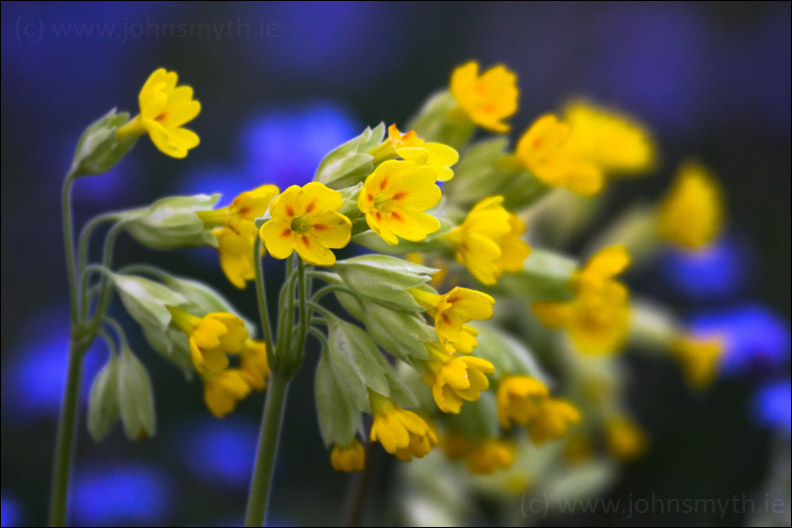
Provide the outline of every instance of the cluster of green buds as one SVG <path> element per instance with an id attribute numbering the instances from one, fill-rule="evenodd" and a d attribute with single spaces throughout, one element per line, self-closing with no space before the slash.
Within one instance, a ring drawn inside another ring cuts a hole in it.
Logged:
<path id="1" fill-rule="evenodd" d="M 181 159 L 200 142 L 196 134 L 183 127 L 201 111 L 191 88 L 177 85 L 177 74 L 161 69 L 152 74 L 139 94 L 140 114 L 134 118 L 113 111 L 88 128 L 79 142 L 64 194 L 67 253 L 72 287 L 73 361 L 81 361 L 81 354 L 97 335 L 111 341 L 105 327 L 114 327 L 121 343 L 93 383 L 87 423 L 93 439 L 102 440 L 120 416 L 128 438 L 152 437 L 155 430 L 153 389 L 145 368 L 128 347 L 123 328 L 106 314 L 114 291 L 152 349 L 203 385 L 206 407 L 220 419 L 253 391 L 268 390 L 246 522 L 262 523 L 288 383 L 302 366 L 309 337 L 323 349 L 315 371 L 315 395 L 319 426 L 333 467 L 341 471 L 362 471 L 375 442 L 402 462 L 425 457 L 437 445 L 446 456 L 432 459 L 476 475 L 506 475 L 541 445 L 557 445 L 541 456 L 573 463 L 598 458 L 614 462 L 639 455 L 647 441 L 624 407 L 618 353 L 632 342 L 679 359 L 699 387 L 712 378 L 720 346 L 689 339 L 667 311 L 634 300 L 617 276 L 667 242 L 697 250 L 716 238 L 723 214 L 718 185 L 700 164 L 683 164 L 677 182 L 661 204 L 642 207 L 617 221 L 593 246 L 585 263 L 559 249 L 591 218 L 610 179 L 652 171 L 657 155 L 649 132 L 630 116 L 583 101 L 571 101 L 560 113 L 540 116 L 510 150 L 506 120 L 517 111 L 517 75 L 500 65 L 481 73 L 472 61 L 455 69 L 448 88 L 432 95 L 403 133 L 394 125 L 379 124 L 331 151 L 321 162 L 312 181 L 282 189 L 265 181 L 219 208 L 220 195 L 172 196 L 139 208 L 103 214 L 85 225 L 75 260 L 71 229 L 69 190 L 74 178 L 106 172 L 146 133 L 164 154 Z M 216 290 L 203 283 L 143 264 L 113 267 L 113 244 L 122 230 L 147 247 L 163 250 L 208 246 L 218 251 L 220 268 L 233 286 L 242 289 L 253 280 L 260 313 L 254 322 L 246 319 Z M 273 311 L 266 293 L 262 265 L 264 257 L 285 261 L 286 274 Z M 87 263 L 92 230 L 110 223 L 102 263 Z M 487 482 L 521 492 L 529 483 L 512 476 Z M 335 252 L 353 243 L 365 249 L 367 254 L 338 260 Z M 347 314 L 335 314 L 322 301 L 332 294 Z"/>

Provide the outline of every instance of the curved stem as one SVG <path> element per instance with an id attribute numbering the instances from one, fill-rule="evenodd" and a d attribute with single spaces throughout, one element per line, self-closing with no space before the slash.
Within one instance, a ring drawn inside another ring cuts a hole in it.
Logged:
<path id="1" fill-rule="evenodd" d="M 321 288 L 315 293 L 311 299 L 312 302 L 317 302 L 324 296 L 330 293 L 338 291 L 350 294 L 351 295 L 355 295 L 354 293 L 348 286 L 340 284 L 331 284 Z"/>
<path id="2" fill-rule="evenodd" d="M 96 311 L 92 322 L 92 326 L 98 326 L 106 313 L 111 297 L 112 291 L 109 287 L 108 277 L 104 276 L 101 281 L 100 291 Z M 116 239 L 125 226 L 125 221 L 118 221 L 108 232 L 105 239 L 103 262 L 103 266 L 106 270 L 110 270 L 112 265 L 112 257 Z"/>
<path id="3" fill-rule="evenodd" d="M 60 412 L 55 449 L 53 474 L 51 484 L 50 510 L 49 525 L 54 526 L 65 526 L 66 520 L 69 482 L 74 456 L 74 442 L 78 429 L 78 421 L 79 397 L 82 378 L 83 355 L 93 339 L 78 341 L 72 338 L 69 345 L 69 359 L 66 389 Z"/>
<path id="4" fill-rule="evenodd" d="M 295 272 L 295 256 L 294 254 L 288 258 L 287 270 L 288 269 L 287 279 L 281 291 L 279 308 L 280 314 L 278 341 L 275 352 L 283 357 L 290 353 L 291 338 L 294 314 L 294 287 L 296 275 Z"/>
<path id="5" fill-rule="evenodd" d="M 299 323 L 299 331 L 297 345 L 294 352 L 299 355 L 299 359 L 298 363 L 301 363 L 304 355 L 304 348 L 308 326 L 309 312 L 307 302 L 307 298 L 310 294 L 309 288 L 312 282 L 306 278 L 305 262 L 300 258 L 298 259 L 299 303 L 300 318 Z"/>
<path id="6" fill-rule="evenodd" d="M 73 327 L 79 321 L 79 308 L 77 292 L 79 287 L 74 252 L 74 242 L 71 197 L 71 190 L 75 175 L 70 172 L 65 179 L 62 190 L 62 218 L 69 291 L 70 297 L 70 314 Z"/>
<path id="7" fill-rule="evenodd" d="M 255 464 L 248 499 L 244 526 L 262 526 L 265 518 L 280 433 L 288 388 L 289 380 L 275 371 L 271 375 L 265 402 Z"/>
<path id="8" fill-rule="evenodd" d="M 310 306 L 311 310 L 313 310 L 317 311 L 323 315 L 327 317 L 328 316 L 332 317 L 333 315 L 331 311 L 318 304 L 314 302 L 310 301 L 306 303 L 309 308 Z"/>
<path id="9" fill-rule="evenodd" d="M 264 334 L 266 348 L 268 354 L 272 354 L 272 329 L 268 309 L 265 285 L 262 268 L 261 255 L 261 239 L 257 235 L 254 245 L 255 279 L 258 307 L 262 330 Z"/>
<path id="10" fill-rule="evenodd" d="M 309 333 L 318 339 L 323 347 L 324 351 L 329 349 L 329 344 L 326 336 L 322 332 L 317 329 L 313 327 L 309 327 Z M 327 322 L 321 321 L 325 324 Z"/>
<path id="11" fill-rule="evenodd" d="M 92 218 L 82 229 L 79 237 L 78 248 L 78 257 L 79 261 L 78 268 L 82 270 L 86 267 L 88 260 L 88 254 L 90 239 L 92 234 L 95 229 L 105 223 L 110 222 L 117 218 L 117 213 L 106 213 Z M 88 316 L 89 303 L 86 298 L 86 287 L 83 282 L 82 293 L 82 304 L 81 306 L 82 312 L 81 316 L 83 320 Z"/>

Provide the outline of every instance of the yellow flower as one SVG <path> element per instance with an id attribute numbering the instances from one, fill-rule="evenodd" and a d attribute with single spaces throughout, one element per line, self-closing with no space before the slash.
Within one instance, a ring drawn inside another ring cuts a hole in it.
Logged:
<path id="1" fill-rule="evenodd" d="M 518 271 L 522 269 L 523 262 L 530 252 L 530 246 L 518 238 L 525 230 L 524 223 L 502 206 L 503 196 L 494 196 L 483 199 L 472 208 L 462 224 L 442 237 L 455 248 L 457 262 L 466 266 L 471 273 L 483 284 L 493 285 L 504 271 Z"/>
<path id="2" fill-rule="evenodd" d="M 291 186 L 273 200 L 270 206 L 271 219 L 262 225 L 260 232 L 261 238 L 270 254 L 277 259 L 286 259 L 296 250 L 299 255 L 308 265 L 331 266 L 335 263 L 335 255 L 331 250 L 345 247 L 349 242 L 351 234 L 351 222 L 347 217 L 335 212 L 343 206 L 342 194 L 317 182 L 311 182 L 302 187 Z"/>
<path id="3" fill-rule="evenodd" d="M 456 68 L 452 74 L 450 82 L 450 92 L 456 100 L 459 107 L 474 123 L 483 128 L 500 133 L 508 133 L 511 127 L 502 121 L 517 112 L 519 92 L 516 82 L 516 74 L 502 65 L 495 65 L 479 76 L 479 64 L 475 61 L 471 61 Z"/>
<path id="4" fill-rule="evenodd" d="M 547 398 L 541 402 L 536 413 L 530 420 L 528 426 L 528 433 L 535 444 L 540 445 L 546 442 L 560 437 L 566 434 L 571 424 L 578 424 L 581 420 L 581 415 L 579 410 L 572 404 L 564 400 L 553 398 Z"/>
<path id="5" fill-rule="evenodd" d="M 237 402 L 247 397 L 251 390 L 245 379 L 244 373 L 237 369 L 227 369 L 216 373 L 208 372 L 201 373 L 204 383 L 204 399 L 207 406 L 214 416 L 221 418 L 234 410 Z"/>
<path id="6" fill-rule="evenodd" d="M 627 337 L 629 318 L 629 292 L 623 284 L 613 278 L 629 265 L 630 258 L 623 246 L 613 246 L 604 249 L 593 255 L 583 269 L 577 272 L 572 278 L 573 300 L 566 302 L 538 302 L 532 304 L 532 311 L 542 323 L 551 328 L 566 328 L 573 342 L 581 352 L 589 354 L 609 354 L 619 351 Z"/>
<path id="7" fill-rule="evenodd" d="M 710 172 L 701 164 L 694 162 L 686 162 L 679 169 L 674 184 L 660 206 L 658 222 L 661 236 L 668 241 L 693 250 L 704 248 L 716 239 L 722 228 L 724 212 L 724 199 L 719 185 Z"/>
<path id="8" fill-rule="evenodd" d="M 394 455 L 400 460 L 407 462 L 411 461 L 413 456 L 421 458 L 427 454 L 438 441 L 437 435 L 423 419 L 413 412 L 396 407 L 389 399 L 369 390 L 371 407 L 374 418 L 370 433 L 371 442 L 379 441 L 387 452 Z"/>
<path id="9" fill-rule="evenodd" d="M 499 383 L 497 394 L 497 406 L 498 418 L 502 426 L 507 429 L 511 428 L 512 424 L 526 425 L 533 416 L 537 413 L 540 402 L 549 396 L 549 391 L 545 384 L 536 379 L 529 376 L 509 376 Z"/>
<path id="10" fill-rule="evenodd" d="M 363 447 L 357 439 L 354 439 L 352 443 L 346 447 L 334 446 L 331 452 L 330 458 L 333 468 L 337 471 L 351 472 L 356 471 L 362 471 L 365 466 L 365 452 Z"/>
<path id="11" fill-rule="evenodd" d="M 253 340 L 247 339 L 240 354 L 241 358 L 241 372 L 244 379 L 252 389 L 260 391 L 265 389 L 267 385 L 267 381 L 270 375 L 270 370 L 265 342 Z"/>
<path id="12" fill-rule="evenodd" d="M 506 469 L 512 466 L 514 462 L 515 447 L 512 441 L 501 439 L 491 438 L 485 440 L 471 450 L 467 456 L 467 465 L 470 472 L 474 474 L 484 475 L 491 474 L 499 469 Z"/>
<path id="13" fill-rule="evenodd" d="M 188 86 L 177 86 L 178 75 L 161 68 L 151 74 L 141 90 L 139 97 L 140 114 L 118 129 L 117 138 L 148 133 L 152 141 L 161 152 L 174 158 L 184 158 L 189 150 L 197 146 L 200 141 L 198 135 L 182 126 L 196 117 L 201 109 L 200 103 L 193 99 L 193 89 Z"/>
<path id="14" fill-rule="evenodd" d="M 466 354 L 470 354 L 477 344 L 475 337 L 477 333 L 475 329 L 465 323 L 474 320 L 486 320 L 492 318 L 495 301 L 489 294 L 466 288 L 456 287 L 445 294 L 440 295 L 418 289 L 409 290 L 419 304 L 426 308 L 427 314 L 433 320 L 441 344 L 446 351 L 450 353 L 458 352 Z"/>
<path id="15" fill-rule="evenodd" d="M 440 229 L 440 224 L 438 220 L 424 211 L 436 205 L 441 199 L 441 189 L 436 185 L 437 173 L 429 166 L 418 166 L 411 161 L 390 160 L 379 165 L 366 179 L 358 199 L 358 207 L 365 215 L 369 227 L 390 245 L 398 244 L 398 237 L 411 241 L 422 241 L 430 234 Z"/>
<path id="16" fill-rule="evenodd" d="M 167 306 L 172 315 L 172 323 L 188 336 L 189 343 L 193 364 L 199 373 L 209 372 L 217 375 L 229 366 L 228 353 L 237 354 L 242 351 L 249 336 L 242 320 L 234 314 L 221 312 L 208 314 L 201 318 L 190 314 L 176 307 Z"/>
<path id="17" fill-rule="evenodd" d="M 470 451 L 470 446 L 464 434 L 456 431 L 449 431 L 441 436 L 441 446 L 445 455 L 452 460 L 458 460 L 464 458 Z"/>
<path id="18" fill-rule="evenodd" d="M 632 421 L 625 417 L 617 417 L 608 421 L 606 425 L 606 442 L 609 451 L 614 458 L 621 460 L 627 460 L 634 459 L 645 451 L 647 444 L 647 439 L 645 433 Z"/>
<path id="19" fill-rule="evenodd" d="M 459 156 L 456 150 L 445 144 L 433 142 L 428 143 L 418 137 L 415 131 L 410 131 L 404 134 L 399 131 L 394 123 L 388 129 L 388 138 L 380 145 L 374 148 L 370 153 L 374 158 L 373 163 L 377 165 L 384 161 L 399 157 L 405 160 L 414 162 L 418 166 L 428 166 L 435 170 L 437 181 L 447 181 L 453 179 L 453 171 L 450 167 L 458 161 Z"/>
<path id="20" fill-rule="evenodd" d="M 435 403 L 442 412 L 456 414 L 460 412 L 464 400 L 473 402 L 479 399 L 481 391 L 488 389 L 489 382 L 485 374 L 493 374 L 494 366 L 488 361 L 480 358 L 463 356 L 455 357 L 445 352 L 437 345 L 433 343 L 426 343 L 431 358 L 422 362 L 425 383 L 431 387 Z"/>
<path id="21" fill-rule="evenodd" d="M 676 338 L 672 344 L 672 352 L 681 364 L 683 371 L 688 382 L 693 388 L 703 389 L 710 385 L 713 380 L 724 349 L 723 339 L 717 336 L 699 337 L 682 335 Z"/>

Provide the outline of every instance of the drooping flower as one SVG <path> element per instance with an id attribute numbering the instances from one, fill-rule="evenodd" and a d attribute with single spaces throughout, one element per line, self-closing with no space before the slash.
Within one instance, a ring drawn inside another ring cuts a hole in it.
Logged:
<path id="1" fill-rule="evenodd" d="M 286 259 L 296 250 L 298 254 L 308 265 L 331 266 L 335 263 L 335 256 L 331 249 L 339 249 L 348 245 L 351 235 L 351 222 L 347 217 L 337 212 L 343 205 L 343 196 L 337 191 L 333 190 L 318 182 L 311 182 L 302 187 L 291 186 L 273 200 L 270 206 L 271 219 L 264 223 L 260 230 L 260 236 L 270 254 L 277 259 Z"/>
<path id="2" fill-rule="evenodd" d="M 407 462 L 411 461 L 413 456 L 421 458 L 427 454 L 438 441 L 437 435 L 423 419 L 413 412 L 397 407 L 387 398 L 369 389 L 370 404 L 374 418 L 370 433 L 371 442 L 378 441 L 388 453 L 392 454 L 400 460 Z"/>
<path id="3" fill-rule="evenodd" d="M 530 247 L 518 237 L 525 231 L 525 224 L 514 215 L 509 213 L 502 205 L 503 196 L 494 196 L 483 199 L 472 208 L 462 224 L 442 237 L 455 248 L 457 262 L 466 266 L 471 273 L 483 284 L 493 285 L 504 271 L 517 271 L 522 269 L 523 262 L 530 252 Z"/>
<path id="4" fill-rule="evenodd" d="M 639 456 L 646 450 L 647 444 L 647 440 L 646 435 L 641 428 L 630 419 L 623 416 L 618 416 L 609 420 L 606 425 L 606 442 L 608 450 L 613 457 L 620 460 L 630 460 Z"/>
<path id="5" fill-rule="evenodd" d="M 629 293 L 626 287 L 613 278 L 629 265 L 630 258 L 624 247 L 619 245 L 606 248 L 593 255 L 582 269 L 574 274 L 572 280 L 573 300 L 565 302 L 536 302 L 531 305 L 533 312 L 543 324 L 551 328 L 566 328 L 573 342 L 581 352 L 589 354 L 607 354 L 619 351 L 627 337 L 629 317 Z"/>
<path id="6" fill-rule="evenodd" d="M 662 237 L 668 241 L 690 250 L 698 250 L 706 247 L 717 238 L 722 228 L 724 212 L 724 202 L 722 190 L 708 169 L 697 162 L 690 161 L 685 163 L 679 168 L 674 184 L 660 206 L 658 214 L 659 230 Z"/>
<path id="7" fill-rule="evenodd" d="M 254 390 L 260 391 L 265 389 L 267 385 L 267 381 L 270 375 L 270 370 L 265 342 L 249 339 L 245 341 L 242 351 L 240 353 L 240 369 L 243 377 L 250 387 Z"/>
<path id="8" fill-rule="evenodd" d="M 495 65 L 479 76 L 479 64 L 474 60 L 458 67 L 453 71 L 450 82 L 450 92 L 456 100 L 459 108 L 475 123 L 481 127 L 494 132 L 503 133 L 509 132 L 510 126 L 502 121 L 516 113 L 518 105 L 519 91 L 516 82 L 516 74 L 502 65 Z"/>
<path id="9" fill-rule="evenodd" d="M 497 404 L 498 418 L 502 426 L 507 429 L 511 428 L 512 424 L 527 425 L 530 419 L 537 414 L 540 402 L 549 396 L 549 391 L 546 385 L 540 381 L 530 376 L 510 376 L 499 382 L 497 394 Z"/>
<path id="10" fill-rule="evenodd" d="M 473 474 L 484 475 L 491 474 L 500 469 L 506 469 L 512 466 L 514 462 L 515 452 L 515 447 L 513 442 L 509 440 L 496 438 L 488 438 L 472 448 L 466 457 L 468 470 Z"/>
<path id="11" fill-rule="evenodd" d="M 358 199 L 358 208 L 364 213 L 369 227 L 390 245 L 398 244 L 398 237 L 411 241 L 422 241 L 430 234 L 440 229 L 440 223 L 434 216 L 424 212 L 437 204 L 442 196 L 440 188 L 436 184 L 437 174 L 433 168 L 426 166 L 418 166 L 412 161 L 389 160 L 379 165 L 366 179 Z"/>
<path id="12" fill-rule="evenodd" d="M 117 138 L 148 133 L 152 141 L 161 152 L 175 158 L 184 158 L 189 150 L 197 146 L 200 141 L 198 135 L 182 126 L 197 116 L 201 109 L 200 103 L 193 99 L 193 89 L 188 86 L 177 86 L 178 76 L 175 72 L 169 72 L 162 67 L 151 74 L 141 90 L 139 96 L 140 113 L 117 131 Z"/>
<path id="13" fill-rule="evenodd" d="M 672 352 L 680 363 L 686 378 L 690 386 L 700 390 L 705 388 L 711 384 L 714 378 L 724 350 L 724 340 L 719 336 L 713 335 L 702 337 L 690 335 L 679 335 L 672 344 Z"/>
<path id="14" fill-rule="evenodd" d="M 403 134 L 399 131 L 394 123 L 388 129 L 388 137 L 385 141 L 370 152 L 374 158 L 373 162 L 376 166 L 381 162 L 399 157 L 405 160 L 414 162 L 418 167 L 428 166 L 435 170 L 437 181 L 450 181 L 453 177 L 453 171 L 450 167 L 458 161 L 459 156 L 456 150 L 445 144 L 434 142 L 426 142 L 418 136 L 414 130 Z"/>
<path id="15" fill-rule="evenodd" d="M 485 375 L 494 373 L 494 366 L 488 361 L 480 358 L 467 356 L 454 356 L 447 353 L 435 343 L 426 343 L 430 358 L 422 363 L 425 383 L 431 387 L 435 403 L 442 412 L 455 414 L 459 413 L 464 401 L 475 401 L 479 399 L 481 391 L 488 389 L 489 381 Z"/>
<path id="16" fill-rule="evenodd" d="M 349 446 L 345 447 L 334 445 L 330 456 L 331 464 L 336 471 L 341 471 L 345 472 L 362 471 L 365 467 L 365 452 L 363 446 L 356 438 Z"/>
<path id="17" fill-rule="evenodd" d="M 528 425 L 528 432 L 531 439 L 538 445 L 565 435 L 572 424 L 578 424 L 581 420 L 581 414 L 579 410 L 569 402 L 561 399 L 551 398 L 546 398 L 541 402 L 535 415 L 530 418 Z"/>
<path id="18" fill-rule="evenodd" d="M 466 324 L 472 320 L 486 320 L 492 318 L 495 299 L 486 293 L 466 288 L 456 287 L 445 294 L 440 295 L 418 289 L 409 290 L 419 304 L 425 308 L 427 314 L 433 321 L 441 344 L 448 353 L 456 352 L 470 354 L 477 344 L 475 337 L 477 333 L 475 329 Z"/>
<path id="19" fill-rule="evenodd" d="M 176 307 L 167 306 L 172 315 L 172 324 L 184 332 L 188 337 L 192 361 L 196 369 L 200 373 L 206 372 L 218 374 L 228 367 L 229 363 L 227 354 L 237 354 L 242 351 L 249 336 L 242 320 L 234 314 L 220 312 L 207 314 L 203 317 L 198 317 L 188 313 Z"/>
<path id="20" fill-rule="evenodd" d="M 204 400 L 211 413 L 218 418 L 222 418 L 227 414 L 233 411 L 238 401 L 242 400 L 249 395 L 251 388 L 247 383 L 243 372 L 238 369 L 226 369 L 215 373 L 215 372 L 204 371 L 201 375 L 204 383 Z"/>

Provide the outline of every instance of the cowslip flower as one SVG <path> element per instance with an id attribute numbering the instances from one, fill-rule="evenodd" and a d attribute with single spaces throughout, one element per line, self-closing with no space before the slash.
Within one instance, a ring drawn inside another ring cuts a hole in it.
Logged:
<path id="1" fill-rule="evenodd" d="M 332 466 L 336 471 L 350 472 L 357 471 L 362 471 L 365 467 L 365 452 L 363 447 L 357 439 L 354 439 L 352 443 L 346 447 L 335 445 L 331 452 L 330 458 Z"/>
<path id="2" fill-rule="evenodd" d="M 494 285 L 504 271 L 518 271 L 522 269 L 523 262 L 530 253 L 530 247 L 518 237 L 525 231 L 525 224 L 515 215 L 509 213 L 502 205 L 503 196 L 494 196 L 483 199 L 473 207 L 461 225 L 444 235 L 443 239 L 454 247 L 457 262 L 466 266 L 476 279 L 486 285 Z"/>
<path id="3" fill-rule="evenodd" d="M 311 182 L 302 187 L 291 186 L 273 200 L 269 207 L 271 218 L 261 226 L 259 233 L 261 238 L 270 254 L 277 259 L 285 259 L 295 251 L 308 265 L 331 266 L 335 263 L 335 255 L 331 249 L 341 249 L 349 243 L 351 235 L 351 221 L 345 216 L 337 212 L 343 205 L 343 196 L 337 191 L 333 190 L 318 182 Z"/>
<path id="4" fill-rule="evenodd" d="M 479 126 L 493 132 L 504 133 L 509 132 L 510 126 L 502 121 L 516 113 L 518 105 L 519 91 L 516 82 L 516 74 L 502 65 L 495 65 L 479 76 L 479 64 L 475 61 L 471 61 L 456 68 L 451 75 L 450 84 L 450 92 L 456 100 L 459 108 L 469 119 Z"/>
<path id="5" fill-rule="evenodd" d="M 172 324 L 185 333 L 188 337 L 191 356 L 194 366 L 199 373 L 206 372 L 218 374 L 229 366 L 229 360 L 227 354 L 237 354 L 242 351 L 248 338 L 248 333 L 242 320 L 234 314 L 220 312 L 207 314 L 203 317 L 198 317 L 188 313 L 176 307 L 167 306 L 172 316 Z"/>
<path id="6" fill-rule="evenodd" d="M 193 98 L 193 89 L 188 86 L 177 86 L 178 76 L 176 72 L 169 72 L 162 67 L 151 74 L 141 90 L 139 96 L 140 113 L 135 117 L 117 130 L 117 138 L 121 138 L 148 133 L 152 141 L 161 152 L 175 158 L 184 158 L 189 150 L 197 146 L 200 140 L 196 133 L 182 126 L 196 117 L 201 109 L 201 104 Z"/>
<path id="7" fill-rule="evenodd" d="M 495 299 L 486 293 L 466 288 L 456 287 L 445 294 L 440 295 L 418 289 L 409 290 L 418 303 L 425 308 L 428 316 L 433 320 L 439 340 L 444 349 L 449 353 L 459 352 L 465 354 L 470 354 L 477 345 L 476 336 L 478 331 L 466 324 L 472 320 L 486 320 L 492 318 Z"/>
<path id="8" fill-rule="evenodd" d="M 265 389 L 267 385 L 267 381 L 270 375 L 270 370 L 266 348 L 266 344 L 262 341 L 247 339 L 240 353 L 240 370 L 243 377 L 249 386 L 254 390 L 260 391 Z"/>
<path id="9" fill-rule="evenodd" d="M 576 347 L 583 353 L 592 354 L 608 354 L 616 352 L 622 347 L 627 336 L 629 317 L 629 292 L 623 284 L 613 278 L 630 264 L 630 258 L 624 247 L 616 245 L 601 250 L 591 257 L 585 266 L 572 277 L 573 300 L 565 302 L 536 302 L 531 305 L 532 311 L 543 324 L 550 328 L 566 328 Z"/>
<path id="10" fill-rule="evenodd" d="M 202 211 L 197 214 L 207 227 L 214 227 L 213 233 L 218 243 L 217 247 L 221 268 L 228 279 L 235 287 L 242 289 L 246 287 L 247 281 L 254 280 L 256 262 L 252 252 L 258 231 L 253 220 L 265 214 L 272 200 L 279 192 L 278 186 L 266 184 L 253 190 L 244 192 L 238 195 L 229 206 L 207 211 Z M 266 253 L 262 247 L 262 257 Z"/>
<path id="11" fill-rule="evenodd" d="M 423 419 L 413 412 L 397 407 L 387 398 L 369 389 L 370 404 L 374 418 L 370 433 L 370 441 L 379 441 L 385 450 L 402 461 L 409 462 L 413 456 L 421 458 L 427 454 L 438 441 L 437 435 Z"/>
<path id="12" fill-rule="evenodd" d="M 665 240 L 691 250 L 698 250 L 706 247 L 716 239 L 722 228 L 724 212 L 724 203 L 723 194 L 717 182 L 709 171 L 701 164 L 691 161 L 685 163 L 679 168 L 675 181 L 667 195 L 661 203 L 658 214 L 659 232 Z"/>
<path id="13" fill-rule="evenodd" d="M 672 353 L 681 364 L 684 374 L 690 386 L 696 389 L 704 389 L 712 383 L 724 350 L 724 340 L 719 336 L 698 337 L 690 335 L 680 335 L 672 342 Z"/>
<path id="14" fill-rule="evenodd" d="M 435 343 L 426 343 L 430 358 L 421 362 L 424 372 L 424 382 L 431 387 L 434 400 L 440 410 L 446 413 L 458 414 L 463 404 L 463 400 L 472 402 L 479 399 L 481 391 L 488 390 L 489 382 L 485 374 L 494 374 L 494 365 L 488 361 L 477 357 L 461 356 L 455 357 L 447 353 Z"/>
<path id="15" fill-rule="evenodd" d="M 248 396 L 251 389 L 246 380 L 243 372 L 238 369 L 226 369 L 219 372 L 213 372 L 205 371 L 201 373 L 204 384 L 204 401 L 210 411 L 215 417 L 220 418 L 233 411 L 237 402 L 242 400 Z"/>
<path id="16" fill-rule="evenodd" d="M 495 438 L 489 438 L 472 448 L 466 457 L 468 470 L 473 474 L 485 475 L 494 473 L 497 469 L 506 469 L 512 466 L 514 462 L 515 452 L 515 448 L 514 443 L 508 440 Z"/>
<path id="17" fill-rule="evenodd" d="M 646 434 L 641 429 L 641 428 L 628 418 L 623 416 L 618 416 L 609 420 L 606 425 L 606 442 L 609 453 L 615 458 L 621 460 L 628 460 L 636 458 L 646 450 L 647 444 Z"/>
<path id="18" fill-rule="evenodd" d="M 464 434 L 455 430 L 451 430 L 443 434 L 440 441 L 440 444 L 445 455 L 452 460 L 459 460 L 465 457 L 470 451 L 471 447 Z"/>
<path id="19" fill-rule="evenodd" d="M 384 161 L 400 157 L 405 160 L 414 162 L 417 166 L 427 166 L 435 170 L 437 181 L 448 181 L 452 179 L 454 174 L 450 167 L 458 161 L 459 156 L 456 150 L 445 144 L 433 142 L 428 143 L 419 137 L 415 131 L 409 131 L 403 134 L 398 129 L 394 123 L 388 129 L 388 138 L 369 152 L 374 158 L 373 163 L 377 165 Z"/>
<path id="20" fill-rule="evenodd" d="M 528 424 L 528 433 L 533 442 L 539 445 L 543 444 L 548 441 L 558 438 L 566 434 L 572 424 L 578 424 L 581 420 L 581 414 L 579 410 L 569 402 L 564 400 L 553 398 L 547 398 L 541 402 L 535 415 L 532 416 Z"/>
<path id="21" fill-rule="evenodd" d="M 358 199 L 358 207 L 365 215 L 368 226 L 390 245 L 398 245 L 398 237 L 411 241 L 422 241 L 430 234 L 440 229 L 440 223 L 434 216 L 424 212 L 437 204 L 442 196 L 440 188 L 436 184 L 437 176 L 435 170 L 427 166 L 418 166 L 411 161 L 388 160 L 379 165 L 366 179 Z"/>
<path id="22" fill-rule="evenodd" d="M 537 413 L 539 402 L 550 396 L 546 385 L 540 381 L 530 376 L 509 376 L 499 383 L 497 393 L 497 406 L 498 418 L 502 426 L 506 429 L 510 429 L 512 424 L 527 425 L 530 419 Z"/>

